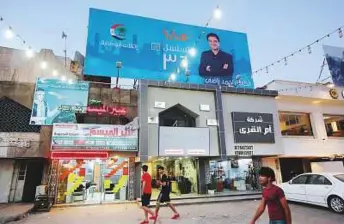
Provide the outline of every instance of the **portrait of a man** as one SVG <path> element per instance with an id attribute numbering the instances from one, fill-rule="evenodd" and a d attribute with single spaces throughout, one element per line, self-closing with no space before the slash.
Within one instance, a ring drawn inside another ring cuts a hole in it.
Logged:
<path id="1" fill-rule="evenodd" d="M 48 116 L 48 112 L 49 110 L 48 105 L 45 99 L 45 91 L 42 89 L 37 89 L 35 94 L 33 106 L 32 111 L 32 117 L 46 117 Z"/>
<path id="2" fill-rule="evenodd" d="M 231 54 L 225 52 L 220 49 L 220 39 L 218 35 L 214 33 L 210 33 L 206 36 L 209 46 L 210 46 L 210 50 L 202 52 L 199 68 L 199 75 L 204 77 L 211 76 L 227 77 L 232 78 L 234 70 L 233 65 L 233 59 Z"/>

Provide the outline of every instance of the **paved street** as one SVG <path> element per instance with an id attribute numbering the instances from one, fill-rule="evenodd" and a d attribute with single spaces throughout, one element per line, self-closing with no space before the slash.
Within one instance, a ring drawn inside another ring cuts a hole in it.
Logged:
<path id="1" fill-rule="evenodd" d="M 143 215 L 136 205 L 112 205 L 80 207 L 55 209 L 48 213 L 44 213 L 32 215 L 25 219 L 12 224 L 132 224 L 139 223 Z M 215 224 L 223 224 L 227 223 L 234 224 L 243 224 L 249 222 L 258 204 L 258 201 L 244 201 L 238 202 L 198 205 L 182 206 L 178 208 L 182 216 L 180 220 L 170 220 L 171 212 L 166 208 L 162 208 L 159 220 L 157 223 L 162 224 L 178 223 L 181 224 L 204 224 L 208 223 Z M 344 224 L 344 215 L 335 214 L 325 209 L 313 207 L 307 205 L 291 204 L 291 208 L 294 222 L 294 224 Z M 266 213 L 256 224 L 269 223 Z"/>

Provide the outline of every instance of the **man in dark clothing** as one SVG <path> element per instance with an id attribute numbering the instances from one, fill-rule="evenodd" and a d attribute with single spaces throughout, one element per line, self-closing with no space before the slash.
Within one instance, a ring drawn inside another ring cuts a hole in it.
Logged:
<path id="1" fill-rule="evenodd" d="M 259 174 L 259 178 L 260 184 L 264 187 L 262 195 L 262 199 L 260 204 L 253 219 L 252 218 L 251 224 L 254 224 L 257 220 L 264 212 L 266 205 L 268 208 L 268 212 L 270 220 L 270 224 L 292 224 L 291 213 L 285 196 L 283 190 L 279 187 L 273 184 L 275 180 L 275 173 L 271 168 L 267 167 L 261 167 Z"/>
<path id="2" fill-rule="evenodd" d="M 175 207 L 172 203 L 171 205 L 170 195 L 171 189 L 170 182 L 171 182 L 167 175 L 164 172 L 164 167 L 160 166 L 158 168 L 158 172 L 160 176 L 160 181 L 157 183 L 161 184 L 161 191 L 159 195 L 157 200 L 157 204 L 155 213 L 155 217 L 151 218 L 153 219 L 157 219 L 155 218 L 158 217 L 158 213 L 160 208 L 160 204 L 162 203 L 166 203 L 171 210 L 172 210 L 174 214 L 172 217 L 172 219 L 178 219 L 180 216 Z"/>
<path id="3" fill-rule="evenodd" d="M 201 56 L 199 68 L 199 72 L 200 76 L 206 77 L 209 76 L 232 77 L 234 69 L 233 68 L 233 62 L 232 55 L 229 54 L 221 50 L 220 49 L 220 39 L 218 35 L 214 33 L 208 33 L 207 38 L 208 42 L 211 49 L 208 51 L 204 51 Z"/>

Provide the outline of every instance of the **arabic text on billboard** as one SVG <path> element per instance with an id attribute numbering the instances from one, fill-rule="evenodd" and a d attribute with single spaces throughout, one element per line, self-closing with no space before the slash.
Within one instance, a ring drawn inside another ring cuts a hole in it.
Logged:
<path id="1" fill-rule="evenodd" d="M 54 123 L 76 123 L 76 118 L 75 113 L 86 113 L 87 109 L 88 96 L 89 90 L 89 83 L 80 81 L 72 83 L 68 83 L 60 80 L 54 79 L 50 79 L 38 78 L 36 82 L 36 86 L 35 90 L 31 116 L 30 123 L 32 125 L 51 125 Z"/>
<path id="2" fill-rule="evenodd" d="M 51 143 L 52 150 L 98 150 L 121 151 L 136 151 L 138 142 L 138 134 L 137 130 L 134 126 L 130 125 L 109 125 L 75 124 L 54 124 L 53 128 L 52 141 L 52 145 Z"/>
<path id="3" fill-rule="evenodd" d="M 106 11 L 95 9 L 90 9 L 85 67 L 85 74 L 100 76 L 116 77 L 118 73 L 115 62 L 122 62 L 122 67 L 120 71 L 120 77 L 126 78 L 184 82 L 199 84 L 218 84 L 237 87 L 254 88 L 251 72 L 247 35 L 242 33 L 182 24 Z"/>

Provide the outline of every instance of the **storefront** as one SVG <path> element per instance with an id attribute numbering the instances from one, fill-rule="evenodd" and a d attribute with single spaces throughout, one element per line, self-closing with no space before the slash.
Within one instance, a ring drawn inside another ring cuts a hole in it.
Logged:
<path id="1" fill-rule="evenodd" d="M 131 125 L 99 125 L 77 124 L 54 124 L 52 140 L 52 159 L 58 162 L 56 200 L 57 203 L 81 203 L 92 204 L 112 202 L 130 200 L 134 200 L 135 166 L 135 159 L 137 147 L 137 131 Z"/>
<path id="2" fill-rule="evenodd" d="M 160 179 L 157 168 L 162 165 L 165 169 L 165 172 L 169 177 L 171 181 L 171 197 L 173 198 L 197 195 L 198 193 L 198 178 L 197 159 L 193 158 L 185 157 L 162 157 L 144 164 L 149 166 L 149 171 L 152 175 L 153 192 L 152 197 L 155 198 L 158 196 L 160 190 L 156 184 L 156 181 Z"/>
<path id="3" fill-rule="evenodd" d="M 234 158 L 227 160 L 218 162 L 214 160 L 210 161 L 210 169 L 208 189 L 216 191 L 218 193 L 230 193 L 236 191 L 247 191 L 258 190 L 257 180 L 255 171 L 253 166 L 253 162 L 251 158 Z"/>

